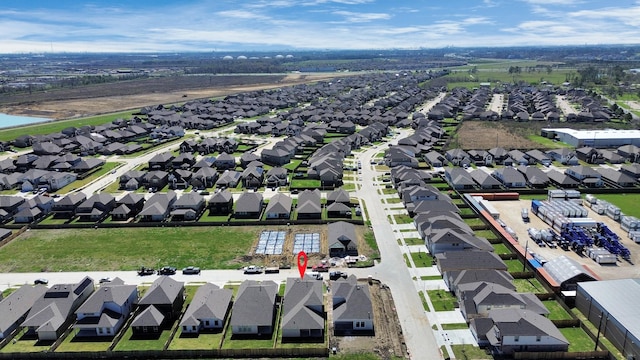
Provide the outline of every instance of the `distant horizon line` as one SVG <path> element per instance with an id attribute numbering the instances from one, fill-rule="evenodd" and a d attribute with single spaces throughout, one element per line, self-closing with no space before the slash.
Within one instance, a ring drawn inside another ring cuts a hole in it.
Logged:
<path id="1" fill-rule="evenodd" d="M 0 52 L 0 56 L 13 55 L 36 55 L 59 54 L 142 54 L 152 55 L 155 54 L 176 54 L 231 53 L 287 53 L 330 52 L 368 52 L 381 51 L 385 52 L 398 51 L 427 51 L 453 49 L 465 50 L 474 49 L 487 49 L 534 48 L 538 49 L 543 48 L 549 49 L 558 48 L 595 48 L 600 47 L 604 48 L 625 47 L 640 47 L 640 43 L 621 43 L 619 44 L 575 44 L 553 45 L 515 45 L 493 46 L 458 46 L 452 45 L 441 47 L 425 48 L 380 48 L 358 49 L 304 49 L 300 48 L 271 50 L 267 49 L 223 50 L 186 50 L 176 51 L 168 50 L 146 51 L 44 51 Z"/>

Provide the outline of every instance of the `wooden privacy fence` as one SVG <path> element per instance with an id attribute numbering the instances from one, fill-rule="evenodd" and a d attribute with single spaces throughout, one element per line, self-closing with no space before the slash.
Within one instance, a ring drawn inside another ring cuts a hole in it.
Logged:
<path id="1" fill-rule="evenodd" d="M 329 357 L 329 349 L 324 347 L 317 348 L 270 348 L 248 349 L 221 349 L 199 350 L 158 350 L 136 351 L 112 351 L 90 352 L 49 352 L 27 353 L 0 353 L 0 359 L 121 359 L 125 358 L 136 359 L 186 359 L 209 358 L 284 358 L 288 357 L 301 358 Z"/>

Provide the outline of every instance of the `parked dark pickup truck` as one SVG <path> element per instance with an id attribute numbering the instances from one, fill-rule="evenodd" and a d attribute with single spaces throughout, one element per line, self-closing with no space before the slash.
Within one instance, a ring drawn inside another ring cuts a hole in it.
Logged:
<path id="1" fill-rule="evenodd" d="M 155 270 L 152 268 L 147 268 L 143 266 L 137 272 L 139 276 L 155 275 Z"/>

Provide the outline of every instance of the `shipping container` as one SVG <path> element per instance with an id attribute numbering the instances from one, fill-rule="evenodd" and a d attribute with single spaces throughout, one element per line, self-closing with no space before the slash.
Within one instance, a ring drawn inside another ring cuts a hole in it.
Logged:
<path id="1" fill-rule="evenodd" d="M 566 198 L 569 199 L 579 199 L 581 198 L 581 194 L 580 191 L 576 190 L 565 190 Z"/>
<path id="2" fill-rule="evenodd" d="M 617 256 L 613 254 L 600 254 L 602 255 L 597 255 L 594 260 L 599 264 L 616 264 L 617 262 Z"/>
<path id="3" fill-rule="evenodd" d="M 591 204 L 595 204 L 597 202 L 597 198 L 593 195 L 591 194 L 587 194 L 585 197 L 585 203 Z"/>
<path id="4" fill-rule="evenodd" d="M 628 235 L 631 240 L 637 243 L 640 243 L 640 231 L 630 231 Z"/>
<path id="5" fill-rule="evenodd" d="M 541 239 L 540 232 L 541 231 L 535 228 L 528 228 L 527 231 L 529 235 L 529 236 L 532 240 L 537 241 Z"/>
<path id="6" fill-rule="evenodd" d="M 594 219 L 590 218 L 569 218 L 567 219 L 569 223 L 575 226 L 579 226 L 588 228 L 592 228 L 597 226 L 597 222 Z"/>

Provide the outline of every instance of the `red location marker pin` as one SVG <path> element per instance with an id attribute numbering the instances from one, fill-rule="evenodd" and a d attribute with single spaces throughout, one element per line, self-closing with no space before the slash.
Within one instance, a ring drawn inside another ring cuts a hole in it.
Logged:
<path id="1" fill-rule="evenodd" d="M 307 254 L 303 251 L 298 252 L 297 260 L 298 268 L 300 275 L 301 279 L 303 279 L 306 271 L 308 260 Z"/>

